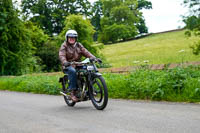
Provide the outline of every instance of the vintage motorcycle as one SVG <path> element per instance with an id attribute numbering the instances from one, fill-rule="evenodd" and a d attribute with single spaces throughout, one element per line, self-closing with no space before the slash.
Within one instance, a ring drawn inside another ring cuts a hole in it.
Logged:
<path id="1" fill-rule="evenodd" d="M 101 61 L 96 59 L 90 59 L 88 58 L 81 62 L 73 62 L 69 63 L 72 65 L 76 65 L 77 81 L 77 89 L 76 94 L 75 94 L 78 99 L 78 102 L 84 101 L 91 100 L 94 106 L 97 110 L 102 110 L 107 106 L 108 100 L 108 92 L 107 88 L 106 83 L 101 73 L 100 74 L 95 64 L 96 63 L 101 63 Z M 73 101 L 72 101 L 70 97 L 70 91 L 68 87 L 69 82 L 68 81 L 68 75 L 65 74 L 63 78 L 62 76 L 59 80 L 59 81 L 62 85 L 62 91 L 60 91 L 60 94 L 62 94 L 67 105 L 72 107 L 77 103 Z"/>

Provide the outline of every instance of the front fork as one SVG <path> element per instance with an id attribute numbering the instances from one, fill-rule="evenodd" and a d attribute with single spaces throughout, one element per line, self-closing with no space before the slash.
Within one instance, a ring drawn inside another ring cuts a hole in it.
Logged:
<path id="1" fill-rule="evenodd" d="M 88 90 L 90 94 L 90 92 L 94 93 L 93 90 L 94 92 L 93 88 L 94 90 L 93 85 L 94 81 L 95 83 L 94 79 L 97 77 L 103 76 L 102 75 L 102 74 L 97 72 L 95 73 L 90 73 L 88 76 L 88 81 L 89 85 Z M 89 95 L 89 96 L 91 100 L 91 95 Z"/>

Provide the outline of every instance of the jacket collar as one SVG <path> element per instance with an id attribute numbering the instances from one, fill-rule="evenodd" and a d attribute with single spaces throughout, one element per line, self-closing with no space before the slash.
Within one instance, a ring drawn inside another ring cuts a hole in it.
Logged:
<path id="1" fill-rule="evenodd" d="M 64 42 L 65 44 L 63 45 L 69 46 L 75 48 L 77 44 L 77 42 L 74 42 L 76 43 L 72 45 L 70 44 L 66 41 Z"/>

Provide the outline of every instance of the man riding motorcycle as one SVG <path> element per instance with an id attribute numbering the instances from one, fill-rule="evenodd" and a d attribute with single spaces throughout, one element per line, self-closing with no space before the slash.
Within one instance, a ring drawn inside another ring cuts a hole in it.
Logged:
<path id="1" fill-rule="evenodd" d="M 76 31 L 74 30 L 68 30 L 66 33 L 65 37 L 66 39 L 64 42 L 61 46 L 59 52 L 59 58 L 61 62 L 64 74 L 68 74 L 69 84 L 69 89 L 71 90 L 70 99 L 71 97 L 72 101 L 77 102 L 78 100 L 78 99 L 75 95 L 77 88 L 76 84 L 77 82 L 76 67 L 77 66 L 71 65 L 70 66 L 70 62 L 74 61 L 79 62 L 82 56 L 86 57 L 87 58 L 91 58 L 95 59 L 96 57 L 89 52 L 81 43 L 77 42 L 78 35 Z"/>

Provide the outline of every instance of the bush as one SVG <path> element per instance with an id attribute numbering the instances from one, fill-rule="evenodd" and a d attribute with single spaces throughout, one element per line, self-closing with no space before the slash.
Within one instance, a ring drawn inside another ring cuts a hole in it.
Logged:
<path id="1" fill-rule="evenodd" d="M 51 72 L 54 71 L 60 71 L 61 69 L 61 67 L 58 55 L 59 48 L 54 44 L 51 42 L 49 42 L 47 43 L 38 49 L 38 52 L 35 54 L 40 57 L 38 58 L 41 58 L 41 63 L 43 66 L 43 71 Z"/>
<path id="2" fill-rule="evenodd" d="M 194 43 L 191 47 L 193 51 L 193 54 L 198 55 L 200 54 L 200 40 L 198 40 L 198 41 Z"/>
<path id="3" fill-rule="evenodd" d="M 59 88 L 61 88 L 60 84 L 58 82 L 59 76 L 49 76 L 42 74 L 44 75 L 37 74 L 39 75 L 28 75 L 24 76 L 10 77 L 1 77 L 0 80 L 0 90 L 18 91 L 21 92 L 29 92 L 41 94 L 50 94 L 55 95 L 59 94 Z"/>
<path id="4" fill-rule="evenodd" d="M 109 96 L 114 98 L 137 99 L 146 99 L 157 100 L 176 101 L 199 102 L 200 100 L 200 94 L 199 96 L 200 88 L 200 67 L 190 67 L 186 68 L 177 68 L 169 70 L 155 71 L 146 69 L 142 69 L 135 71 L 128 75 L 114 74 L 110 74 L 104 75 L 109 89 Z"/>

